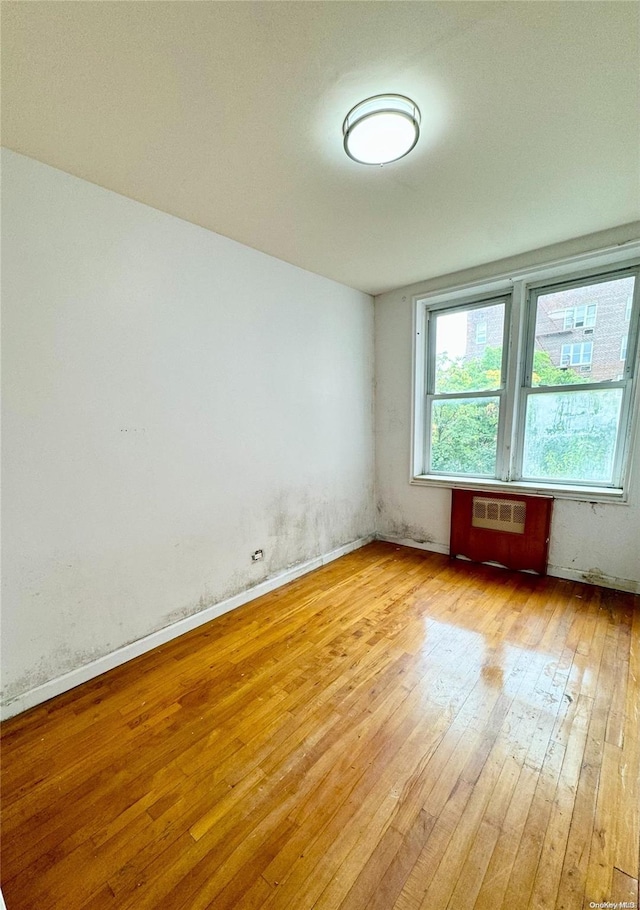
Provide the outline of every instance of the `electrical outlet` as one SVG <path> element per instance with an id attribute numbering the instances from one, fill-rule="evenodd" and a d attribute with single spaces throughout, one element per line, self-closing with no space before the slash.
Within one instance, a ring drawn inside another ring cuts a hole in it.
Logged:
<path id="1" fill-rule="evenodd" d="M 259 550 L 254 551 L 251 556 L 252 561 L 255 562 L 263 559 L 264 555 L 264 551 L 261 549 L 257 549 Z"/>

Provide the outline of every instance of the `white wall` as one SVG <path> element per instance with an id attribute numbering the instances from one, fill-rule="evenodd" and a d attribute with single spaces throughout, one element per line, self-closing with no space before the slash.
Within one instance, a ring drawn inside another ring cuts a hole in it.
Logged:
<path id="1" fill-rule="evenodd" d="M 4 704 L 47 682 L 309 559 L 373 533 L 373 305 L 370 297 L 6 150 L 3 154 L 3 526 L 2 679 Z M 250 553 L 264 548 L 265 561 L 251 564 Z"/>
<path id="2" fill-rule="evenodd" d="M 384 538 L 419 544 L 446 554 L 449 548 L 451 491 L 447 489 L 411 485 L 409 481 L 410 461 L 412 367 L 412 296 L 489 277 L 638 238 L 640 225 L 635 224 L 567 243 L 384 294 L 375 300 L 376 348 L 376 467 L 377 533 Z M 608 504 L 555 500 L 549 556 L 549 573 L 640 592 L 640 445 L 636 445 L 628 504 Z"/>

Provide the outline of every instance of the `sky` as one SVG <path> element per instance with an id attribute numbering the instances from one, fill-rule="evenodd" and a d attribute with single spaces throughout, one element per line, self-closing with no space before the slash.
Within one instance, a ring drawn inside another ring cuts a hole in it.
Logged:
<path id="1" fill-rule="evenodd" d="M 455 358 L 463 356 L 466 352 L 467 320 L 467 311 L 457 313 L 453 313 L 438 317 L 437 322 L 437 346 L 436 355 L 446 351 L 450 357 Z"/>

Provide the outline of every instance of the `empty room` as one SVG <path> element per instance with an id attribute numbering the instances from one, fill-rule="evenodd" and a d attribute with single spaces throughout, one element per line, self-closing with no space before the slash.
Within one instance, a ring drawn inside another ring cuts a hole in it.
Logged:
<path id="1" fill-rule="evenodd" d="M 307 0 L 53 2 L 2 0 L 2 305 L 1 908 L 20 910 L 638 910 L 640 835 L 640 6 L 634 2 L 438 2 Z"/>

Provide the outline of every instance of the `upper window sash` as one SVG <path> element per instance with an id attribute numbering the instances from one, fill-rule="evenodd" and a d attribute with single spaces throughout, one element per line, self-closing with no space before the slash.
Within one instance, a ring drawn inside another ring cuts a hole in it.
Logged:
<path id="1" fill-rule="evenodd" d="M 634 293 L 635 303 L 631 311 L 636 314 L 640 305 L 640 268 L 636 266 L 624 268 L 612 266 L 609 270 L 600 270 L 595 274 L 582 273 L 571 278 L 549 282 L 531 284 L 527 286 L 526 327 L 524 343 L 524 360 L 525 364 L 523 386 L 532 388 L 533 372 L 533 363 L 535 351 L 535 332 L 539 298 L 554 293 L 608 282 L 626 277 L 635 277 Z M 630 319 L 628 342 L 628 351 L 635 351 L 638 322 L 638 318 Z M 628 356 L 625 365 L 625 378 L 633 378 L 634 358 Z M 589 350 L 593 353 L 593 337 L 583 341 L 570 343 L 572 347 L 577 343 L 592 344 Z M 573 365 L 590 364 L 590 360 L 581 359 L 580 364 L 574 362 Z"/>
<path id="2" fill-rule="evenodd" d="M 460 393 L 438 393 L 436 388 L 437 348 L 437 318 L 458 312 L 466 312 L 503 304 L 505 308 L 502 342 L 502 355 L 500 384 L 492 388 L 479 389 L 476 394 L 504 388 L 507 361 L 510 315 L 511 296 L 502 294 L 479 298 L 477 297 L 447 305 L 446 303 L 431 307 L 426 307 L 426 351 L 425 394 L 430 396 L 438 394 L 455 396 Z"/>

